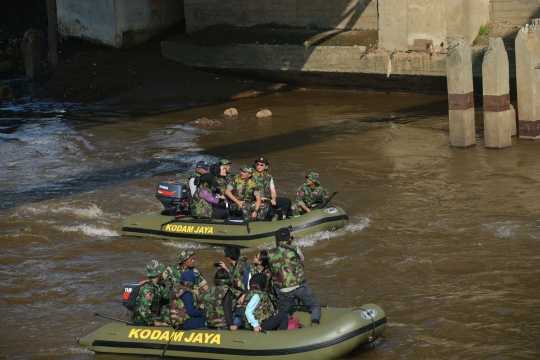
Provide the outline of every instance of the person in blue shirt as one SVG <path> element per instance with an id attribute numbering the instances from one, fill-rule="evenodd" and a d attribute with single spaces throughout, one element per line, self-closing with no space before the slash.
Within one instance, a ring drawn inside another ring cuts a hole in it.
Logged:
<path id="1" fill-rule="evenodd" d="M 273 305 L 266 291 L 267 277 L 264 273 L 259 273 L 252 276 L 249 283 L 250 287 L 245 300 L 245 305 L 243 314 L 244 326 L 248 329 L 252 328 L 256 332 L 263 330 L 287 330 L 288 324 L 288 314 L 284 312 L 279 313 L 275 313 Z"/>
<path id="2" fill-rule="evenodd" d="M 184 304 L 186 312 L 189 318 L 186 322 L 179 327 L 179 329 L 186 330 L 201 328 L 206 327 L 206 320 L 204 311 L 197 309 L 197 302 L 193 295 L 191 291 L 184 291 L 180 297 Z M 181 279 L 182 283 L 189 283 L 194 284 L 196 280 L 195 272 L 191 271 L 186 271 L 181 275 Z M 199 290 L 192 291 L 197 295 Z"/>

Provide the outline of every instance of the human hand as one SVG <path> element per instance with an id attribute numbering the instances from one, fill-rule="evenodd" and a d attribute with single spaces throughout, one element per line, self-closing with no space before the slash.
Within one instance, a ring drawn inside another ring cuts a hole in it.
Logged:
<path id="1" fill-rule="evenodd" d="M 255 332 L 258 332 L 262 330 L 261 326 L 258 326 L 253 329 Z"/>
<path id="2" fill-rule="evenodd" d="M 239 328 L 235 325 L 230 325 L 229 328 L 229 330 L 234 331 L 235 331 Z"/>
<path id="3" fill-rule="evenodd" d="M 251 215 L 252 219 L 255 219 L 257 216 L 257 212 L 255 211 L 253 211 Z"/>
<path id="4" fill-rule="evenodd" d="M 273 199 L 272 198 L 271 203 L 274 207 L 276 205 L 276 201 L 277 200 Z"/>

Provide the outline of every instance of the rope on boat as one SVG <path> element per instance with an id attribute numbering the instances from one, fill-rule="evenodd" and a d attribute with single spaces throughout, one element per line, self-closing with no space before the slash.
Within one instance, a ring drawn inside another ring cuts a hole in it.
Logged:
<path id="1" fill-rule="evenodd" d="M 374 340 L 375 336 L 375 326 L 373 317 L 371 314 L 371 312 L 363 308 L 355 308 L 351 311 L 357 310 L 359 309 L 364 311 L 370 316 L 372 323 L 372 335 L 370 336 L 369 337 L 368 341 L 370 342 Z"/>

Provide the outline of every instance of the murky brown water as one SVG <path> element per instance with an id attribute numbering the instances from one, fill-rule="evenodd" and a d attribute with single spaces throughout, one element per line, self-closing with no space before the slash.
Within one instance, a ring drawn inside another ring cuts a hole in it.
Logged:
<path id="1" fill-rule="evenodd" d="M 213 274 L 212 262 L 222 259 L 222 249 L 188 242 L 173 242 L 116 236 L 113 226 L 130 213 L 159 210 L 161 205 L 153 196 L 157 181 L 186 177 L 198 159 L 232 158 L 235 169 L 261 155 L 268 156 L 279 193 L 292 196 L 308 171 L 319 171 L 324 187 L 340 191 L 333 202 L 348 210 L 352 225 L 339 231 L 297 239 L 307 258 L 308 279 L 321 304 L 348 307 L 374 302 L 386 309 L 389 325 L 382 341 L 349 354 L 348 359 L 454 358 L 494 359 L 539 358 L 540 347 L 540 142 L 514 140 L 511 149 L 485 150 L 480 125 L 476 147 L 465 150 L 449 148 L 445 98 L 422 95 L 386 95 L 354 92 L 300 91 L 212 106 L 147 110 L 79 109 L 52 104 L 2 109 L 0 130 L 0 229 L 2 249 L 0 256 L 0 300 L 3 322 L 0 332 L 0 358 L 122 359 L 131 357 L 96 355 L 78 345 L 75 341 L 108 321 L 92 315 L 96 312 L 122 318 L 121 283 L 144 278 L 146 262 L 154 258 L 173 265 L 181 248 L 195 249 L 199 268 L 209 277 Z M 238 120 L 224 120 L 228 126 L 202 129 L 192 122 L 199 117 L 218 118 L 229 105 L 237 107 L 241 115 Z M 271 108 L 274 118 L 256 119 L 253 115 L 262 107 Z M 250 258 L 257 249 L 245 249 Z M 476 123 L 483 122 L 479 111 Z"/>

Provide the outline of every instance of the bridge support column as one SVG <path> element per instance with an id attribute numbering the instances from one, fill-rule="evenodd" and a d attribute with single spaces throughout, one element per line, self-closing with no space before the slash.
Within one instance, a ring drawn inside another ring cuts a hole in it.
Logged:
<path id="1" fill-rule="evenodd" d="M 519 127 L 519 139 L 540 139 L 540 19 L 535 19 L 532 26 L 527 26 L 520 29 L 515 41 L 516 65 L 516 76 L 518 105 Z"/>
<path id="2" fill-rule="evenodd" d="M 509 82 L 509 67 L 507 54 L 501 37 L 496 38 L 490 38 L 488 48 L 484 56 L 482 67 L 483 100 L 484 120 L 484 130 L 485 146 L 488 148 L 503 148 L 511 145 L 511 127 L 512 123 L 510 107 Z"/>
<path id="3" fill-rule="evenodd" d="M 470 47 L 461 39 L 457 39 L 450 44 L 446 60 L 446 66 L 448 93 L 450 146 L 464 148 L 466 148 L 475 144 L 475 113 L 474 106 L 472 66 Z"/>

